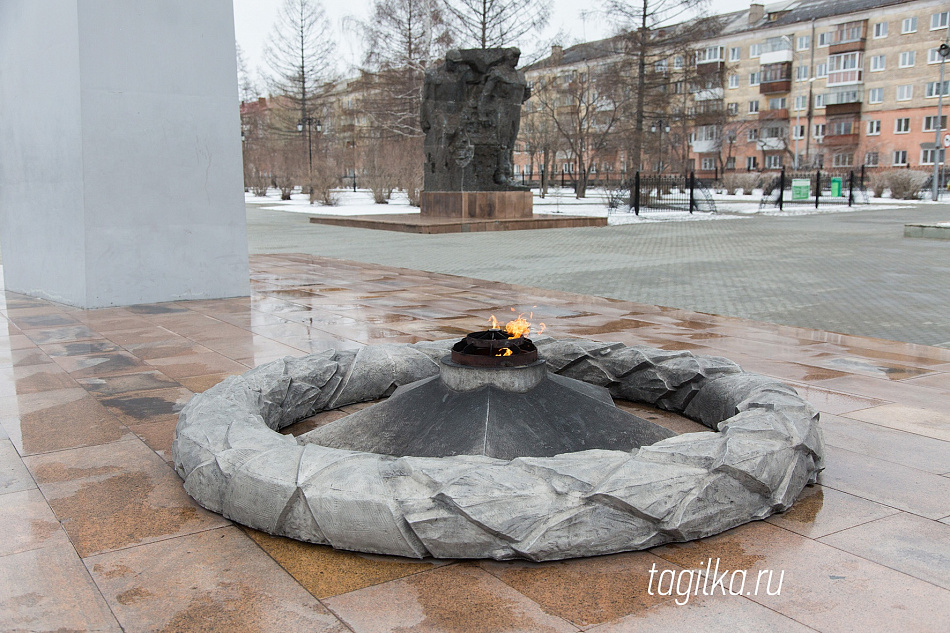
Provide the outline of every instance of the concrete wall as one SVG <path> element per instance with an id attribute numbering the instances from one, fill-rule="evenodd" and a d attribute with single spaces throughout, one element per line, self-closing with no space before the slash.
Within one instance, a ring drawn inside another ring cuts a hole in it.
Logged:
<path id="1" fill-rule="evenodd" d="M 154 0 L 130 3 L 120 0 L 3 0 L 0 4 L 0 139 L 0 236 L 6 289 L 86 307 L 243 295 L 248 293 L 248 270 L 232 9 L 230 0 Z"/>

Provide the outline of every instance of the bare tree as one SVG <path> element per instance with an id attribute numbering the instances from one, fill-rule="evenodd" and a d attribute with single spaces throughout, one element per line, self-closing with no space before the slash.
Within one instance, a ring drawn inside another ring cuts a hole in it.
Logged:
<path id="1" fill-rule="evenodd" d="M 551 0 L 538 0 L 534 2 L 525 2 L 521 0 L 445 0 L 447 12 L 452 16 L 459 43 L 464 46 L 483 48 L 492 48 L 517 45 L 526 35 L 541 29 L 547 24 L 550 13 Z"/>
<path id="2" fill-rule="evenodd" d="M 612 142 L 615 133 L 622 120 L 626 117 L 631 98 L 630 92 L 625 90 L 616 65 L 608 63 L 588 64 L 573 69 L 566 85 L 561 76 L 549 76 L 539 82 L 538 103 L 552 123 L 577 166 L 576 193 L 577 198 L 584 198 L 592 168 L 608 154 L 616 149 Z M 543 85 L 551 81 L 558 87 L 552 90 Z"/>
<path id="3" fill-rule="evenodd" d="M 691 20 L 683 22 L 675 27 L 662 28 L 662 24 L 668 24 L 699 12 L 706 6 L 708 0 L 604 0 L 605 7 L 609 15 L 623 22 L 624 53 L 632 61 L 636 100 L 634 108 L 633 129 L 630 138 L 631 143 L 628 156 L 634 170 L 638 169 L 642 158 L 644 135 L 644 121 L 650 117 L 645 108 L 647 96 L 650 92 L 648 82 L 648 68 L 658 60 L 668 57 L 678 43 L 701 40 L 701 33 L 708 33 L 709 25 L 706 20 Z"/>
<path id="4" fill-rule="evenodd" d="M 300 143 L 287 142 L 287 146 L 300 146 L 299 162 L 306 163 L 305 169 L 290 169 L 291 159 L 279 161 L 287 165 L 286 178 L 292 173 L 306 174 L 309 187 L 313 190 L 313 133 L 315 125 L 315 115 L 319 115 L 321 89 L 328 79 L 333 67 L 333 41 L 329 23 L 319 0 L 285 0 L 278 11 L 278 17 L 264 54 L 266 62 L 271 72 L 269 79 L 271 93 L 277 96 L 270 119 L 274 133 L 288 141 L 292 137 L 300 138 Z"/>
<path id="5" fill-rule="evenodd" d="M 558 131 L 551 117 L 541 104 L 542 102 L 549 103 L 555 99 L 554 86 L 549 82 L 543 82 L 532 87 L 532 97 L 522 107 L 522 119 L 519 136 L 524 145 L 524 151 L 528 154 L 530 171 L 539 175 L 540 195 L 543 199 L 546 196 L 550 182 L 550 176 L 557 153 L 561 148 L 561 142 Z"/>

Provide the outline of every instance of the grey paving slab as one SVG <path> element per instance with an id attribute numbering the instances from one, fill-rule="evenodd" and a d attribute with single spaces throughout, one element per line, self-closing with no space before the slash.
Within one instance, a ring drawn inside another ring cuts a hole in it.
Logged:
<path id="1" fill-rule="evenodd" d="M 903 238 L 904 223 L 945 221 L 950 215 L 950 205 L 919 205 L 914 207 L 792 217 L 765 217 L 703 222 L 672 222 L 589 228 L 436 235 L 419 235 L 310 224 L 306 215 L 266 210 L 255 204 L 246 205 L 250 253 L 297 252 L 549 288 L 777 323 L 929 345 L 950 345 L 950 241 Z"/>

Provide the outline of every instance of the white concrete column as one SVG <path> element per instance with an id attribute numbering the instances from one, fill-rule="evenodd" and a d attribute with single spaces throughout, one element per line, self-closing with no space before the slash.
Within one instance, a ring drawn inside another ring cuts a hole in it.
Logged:
<path id="1" fill-rule="evenodd" d="M 248 295 L 249 283 L 232 0 L 147 0 L 1 0 L 0 5 L 0 243 L 6 289 L 88 308 L 187 299 Z"/>

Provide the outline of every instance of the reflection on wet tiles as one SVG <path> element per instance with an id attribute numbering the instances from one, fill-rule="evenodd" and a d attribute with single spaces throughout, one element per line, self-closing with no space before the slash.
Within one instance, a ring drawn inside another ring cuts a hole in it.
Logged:
<path id="1" fill-rule="evenodd" d="M 6 393 L 27 394 L 75 387 L 76 383 L 67 373 L 54 364 L 40 364 L 13 368 L 12 382 L 8 377 Z"/>
<path id="2" fill-rule="evenodd" d="M 0 557 L 0 631 L 86 631 L 107 632 L 120 630 L 112 614 L 73 548 L 67 542 Z"/>
<path id="3" fill-rule="evenodd" d="M 848 417 L 829 415 L 822 415 L 821 424 L 827 444 L 887 461 L 908 465 L 921 470 L 941 474 L 950 469 L 950 441 L 936 439 L 867 422 L 857 421 Z M 875 412 L 872 408 L 866 412 L 856 412 L 858 416 Z"/>
<path id="4" fill-rule="evenodd" d="M 139 359 L 147 361 L 159 358 L 174 357 L 209 351 L 207 347 L 200 345 L 182 337 L 176 337 L 165 340 L 124 345 L 127 350 Z"/>
<path id="5" fill-rule="evenodd" d="M 535 603 L 477 566 L 456 564 L 326 599 L 324 603 L 345 622 L 357 631 L 368 633 L 408 630 L 426 632 L 475 633 L 505 631 L 528 631 L 539 633 L 577 630 L 564 620 L 547 614 Z"/>
<path id="6" fill-rule="evenodd" d="M 950 513 L 950 479 L 919 470 L 903 465 L 876 459 L 836 447 L 827 445 L 825 460 L 826 467 L 819 477 L 819 482 L 824 486 L 832 488 L 932 519 L 938 519 Z"/>
<path id="7" fill-rule="evenodd" d="M 48 355 L 36 347 L 17 350 L 11 350 L 10 358 L 13 367 L 23 367 L 33 365 L 48 364 L 53 362 Z"/>
<path id="8" fill-rule="evenodd" d="M 115 352 L 121 350 L 118 346 L 111 342 L 105 339 L 93 341 L 83 341 L 67 343 L 60 343 L 45 345 L 41 348 L 45 353 L 52 357 L 71 356 L 82 356 Z"/>
<path id="9" fill-rule="evenodd" d="M 950 415 L 945 408 L 940 410 L 904 406 L 899 404 L 890 404 L 877 407 L 848 413 L 846 417 L 945 441 L 950 443 Z"/>
<path id="10" fill-rule="evenodd" d="M 184 377 L 179 379 L 178 382 L 187 389 L 195 393 L 201 393 L 221 382 L 231 375 L 225 373 L 223 374 L 215 374 L 199 376 Z"/>
<path id="11" fill-rule="evenodd" d="M 180 386 L 175 382 L 159 371 L 147 371 L 138 373 L 115 376 L 95 378 L 86 378 L 78 380 L 81 386 L 91 392 L 104 396 L 110 396 L 135 391 L 139 391 L 151 389 L 160 389 Z"/>
<path id="12" fill-rule="evenodd" d="M 27 335 L 35 344 L 40 345 L 69 342 L 84 340 L 93 340 L 102 338 L 99 334 L 87 326 L 83 325 L 67 326 L 49 329 L 40 329 L 27 331 Z"/>
<path id="13" fill-rule="evenodd" d="M 93 397 L 79 389 L 69 389 L 55 392 L 55 399 L 33 402 L 21 397 L 23 406 L 18 418 L 4 418 L 0 421 L 11 437 L 22 455 L 30 455 L 69 448 L 110 443 L 128 437 L 128 430 Z"/>
<path id="14" fill-rule="evenodd" d="M 26 462 L 57 518 L 62 522 L 73 544 L 82 556 L 195 532 L 227 524 L 226 520 L 197 506 L 183 490 L 180 479 L 166 463 L 137 439 L 107 445 L 68 450 L 27 458 Z"/>
<path id="15" fill-rule="evenodd" d="M 0 508 L 0 534 L 5 535 L 0 541 L 0 557 L 15 553 L 56 545 L 69 544 L 64 531 L 39 490 L 35 489 L 26 490 L 4 494 Z"/>
<path id="16" fill-rule="evenodd" d="M 790 381 L 799 394 L 822 413 L 841 414 L 886 404 L 883 400 L 863 397 Z"/>
<path id="17" fill-rule="evenodd" d="M 94 354 L 83 356 L 64 356 L 56 357 L 55 362 L 74 378 L 83 378 L 131 373 L 138 371 L 145 367 L 141 360 L 129 353 L 124 351 Z"/>
<path id="18" fill-rule="evenodd" d="M 655 605 L 671 600 L 670 596 L 661 596 L 654 590 L 652 596 L 648 591 L 650 583 L 650 570 L 655 564 L 656 574 L 668 569 L 678 572 L 681 568 L 647 552 L 634 552 L 600 557 L 543 563 L 483 561 L 479 563 L 482 568 L 536 602 L 548 613 L 556 615 L 582 627 L 603 623 L 634 613 L 642 614 Z"/>
<path id="19" fill-rule="evenodd" d="M 346 632 L 340 622 L 276 565 L 236 528 L 223 528 L 125 550 L 89 557 L 85 563 L 125 630 L 150 630 L 170 633 L 180 631 L 285 631 Z"/>
<path id="20" fill-rule="evenodd" d="M 46 314 L 48 315 L 25 316 L 12 318 L 13 322 L 22 330 L 77 325 L 79 322 L 74 318 L 60 314 Z"/>
<path id="21" fill-rule="evenodd" d="M 182 387 L 170 389 L 155 389 L 138 392 L 130 392 L 99 400 L 103 405 L 124 424 L 131 426 L 147 422 L 158 422 L 168 420 L 177 420 L 178 414 L 195 393 Z"/>
<path id="22" fill-rule="evenodd" d="M 0 439 L 0 494 L 11 493 L 36 488 L 36 485 L 28 470 L 23 463 L 13 444 L 10 440 Z"/>
<path id="23" fill-rule="evenodd" d="M 900 513 L 824 537 L 820 541 L 947 589 L 950 589 L 950 527 L 941 523 L 905 513 Z"/>
<path id="24" fill-rule="evenodd" d="M 148 422 L 134 425 L 129 429 L 166 462 L 173 466 L 171 450 L 172 443 L 175 436 L 177 421 L 177 417 L 154 422 Z"/>
<path id="25" fill-rule="evenodd" d="M 180 313 L 186 313 L 190 311 L 186 308 L 173 305 L 157 304 L 143 304 L 125 307 L 125 309 L 134 314 L 147 315 L 158 315 Z"/>
<path id="26" fill-rule="evenodd" d="M 818 359 L 812 361 L 816 365 L 840 370 L 845 372 L 859 374 L 891 380 L 902 380 L 932 373 L 927 370 L 897 365 L 888 363 L 874 362 L 863 359 L 846 357 L 840 358 Z"/>
<path id="27" fill-rule="evenodd" d="M 886 506 L 830 488 L 817 485 L 812 485 L 805 488 L 793 506 L 784 513 L 772 515 L 766 521 L 807 537 L 816 538 L 887 516 L 898 513 L 897 509 Z"/>
<path id="28" fill-rule="evenodd" d="M 176 357 L 167 357 L 148 360 L 148 364 L 161 370 L 163 374 L 173 378 L 179 378 L 216 373 L 225 373 L 240 374 L 246 371 L 246 367 L 220 354 L 213 352 L 205 352 Z"/>
<path id="29" fill-rule="evenodd" d="M 317 545 L 269 535 L 249 528 L 242 528 L 254 541 L 316 598 L 321 599 L 353 591 L 392 580 L 427 571 L 449 563 L 433 559 L 417 560 L 388 556 L 379 556 L 336 550 L 328 546 Z"/>

